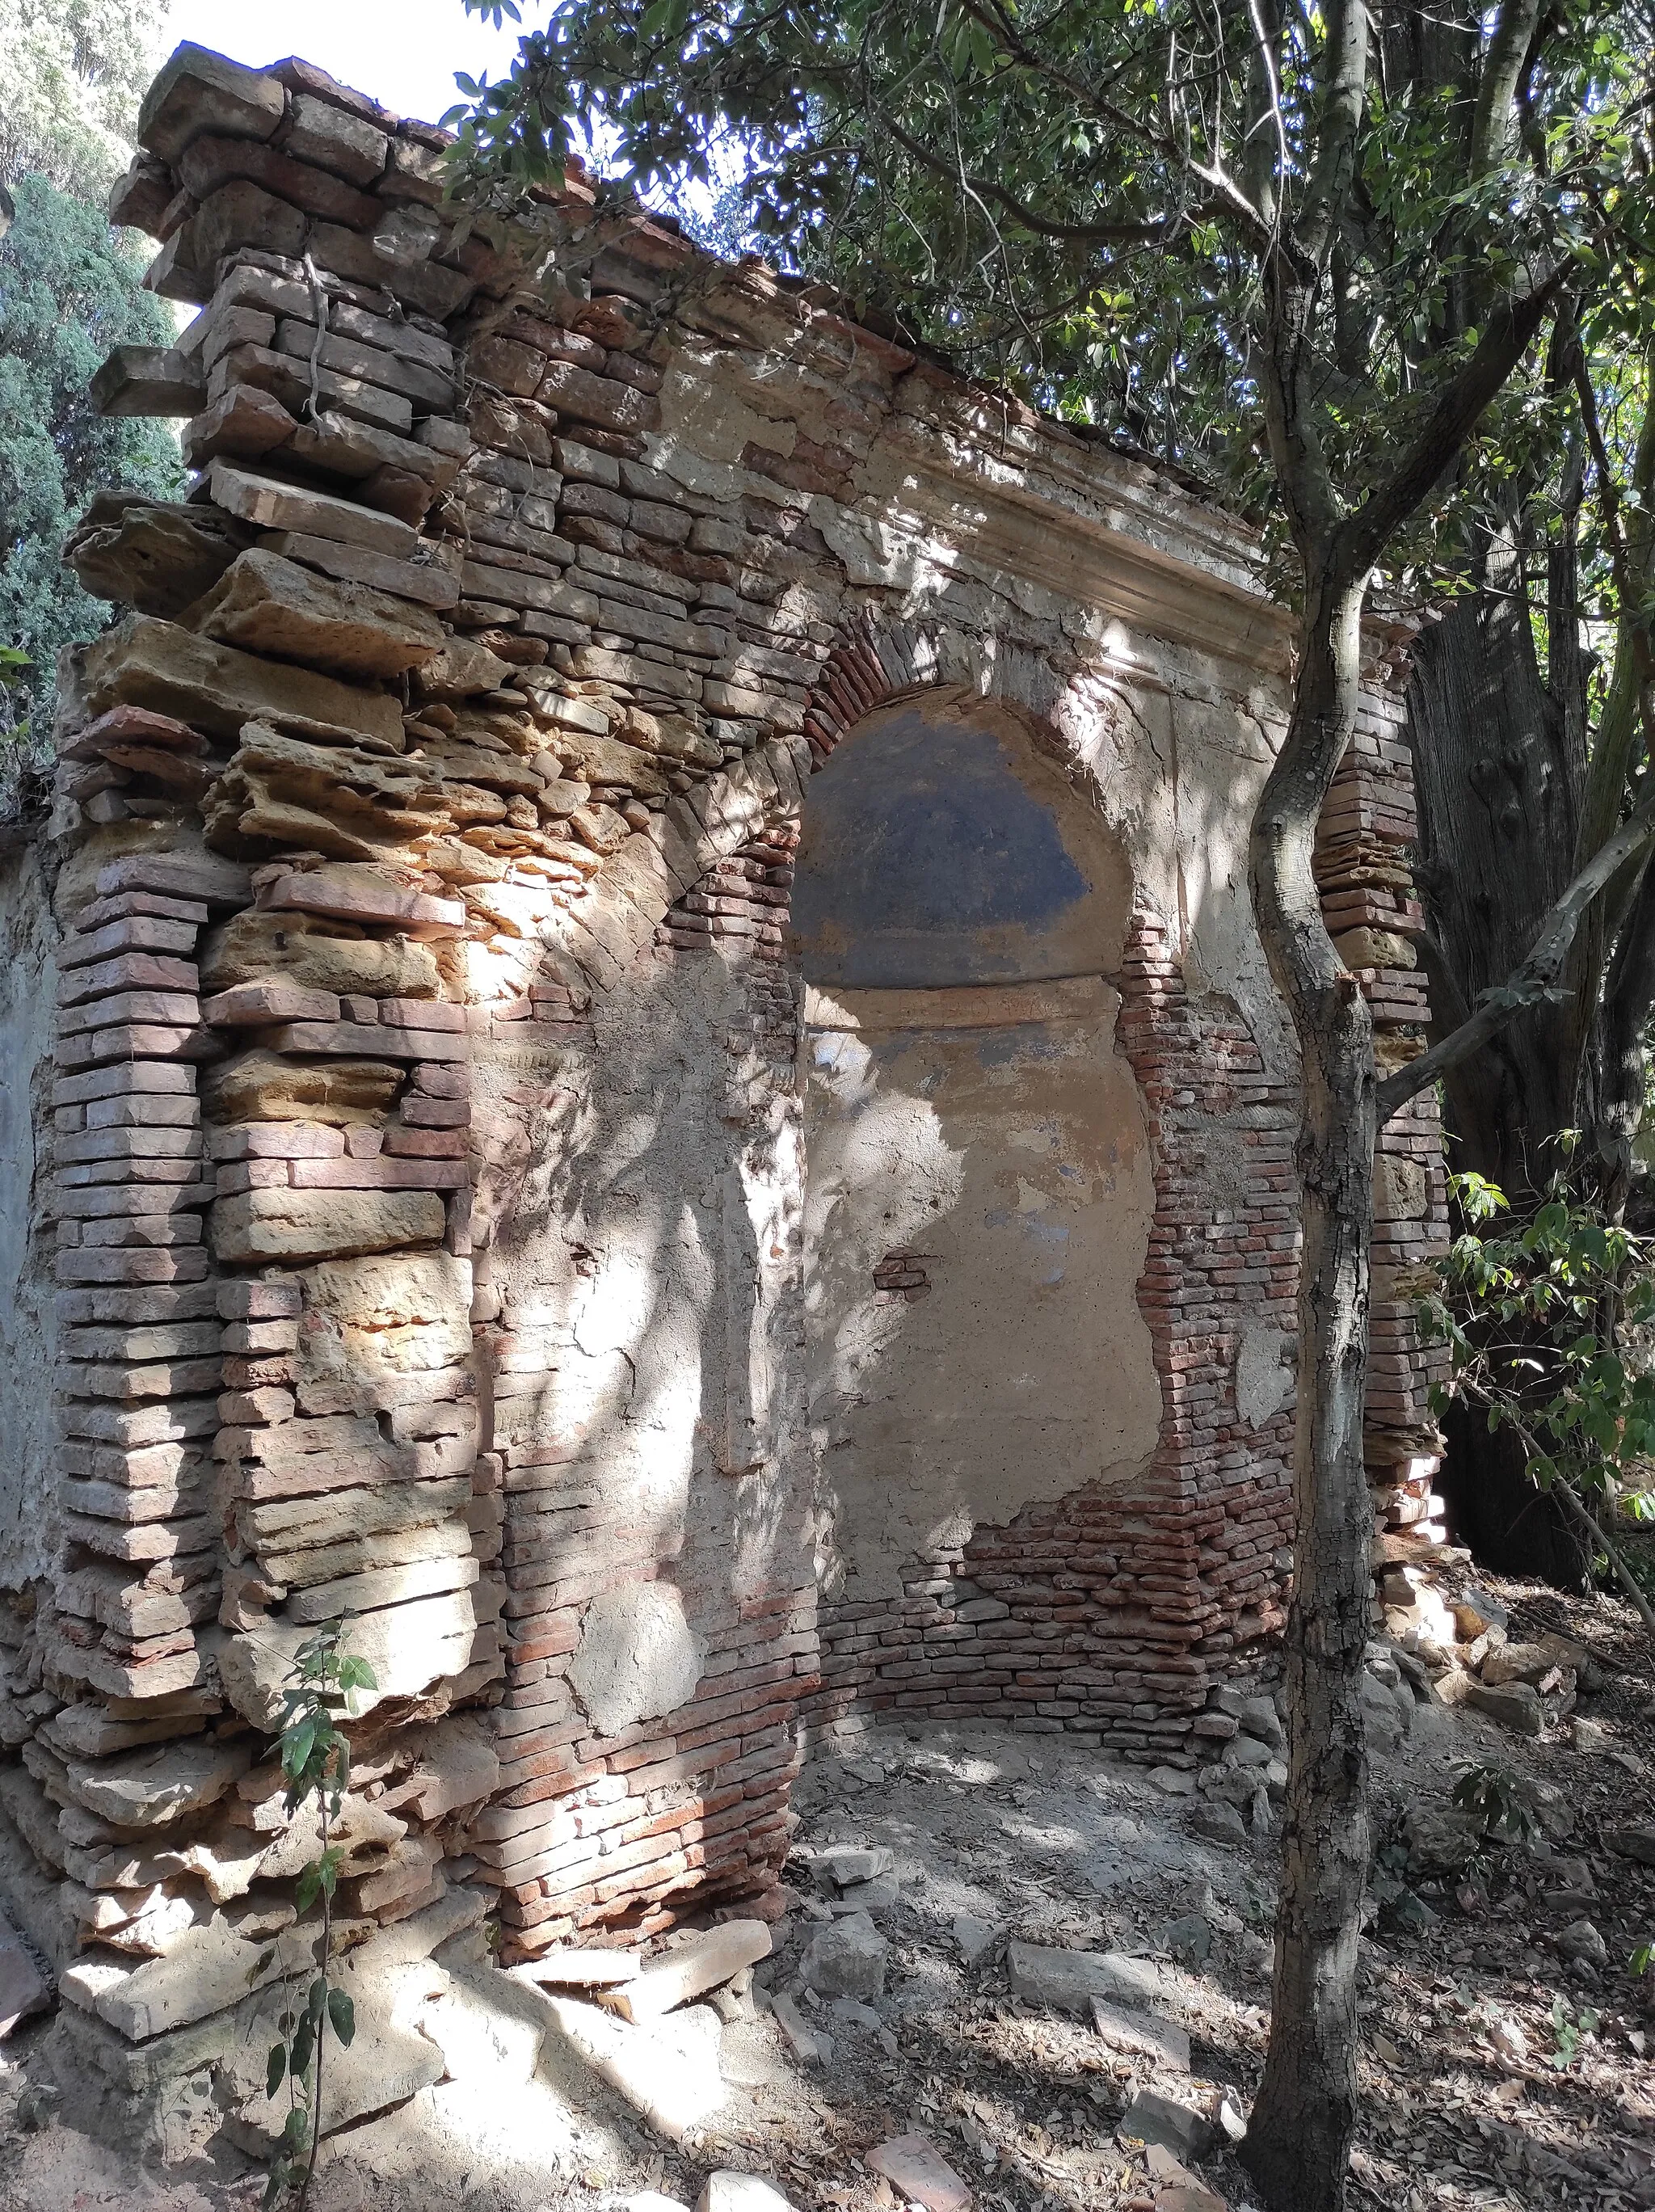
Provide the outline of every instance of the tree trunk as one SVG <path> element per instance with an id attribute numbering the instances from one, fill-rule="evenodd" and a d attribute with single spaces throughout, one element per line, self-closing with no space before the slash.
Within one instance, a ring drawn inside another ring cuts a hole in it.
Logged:
<path id="1" fill-rule="evenodd" d="M 1310 858 L 1322 803 L 1355 726 L 1363 582 L 1337 584 L 1312 578 L 1303 653 L 1288 737 L 1263 793 L 1252 827 L 1250 859 L 1253 906 L 1272 974 L 1293 1018 L 1301 1053 L 1303 1103 L 1298 1151 L 1303 1238 L 1298 1297 L 1300 1346 L 1294 1455 L 1296 1567 L 1286 1639 L 1289 1769 L 1270 2045 L 1264 2075 L 1240 2155 L 1273 2212 L 1342 2212 L 1356 2107 L 1356 1962 L 1370 1852 L 1361 1680 L 1372 1611 L 1371 1504 L 1362 1453 L 1375 1115 L 1373 1028 L 1368 1008 L 1324 928 Z"/>
<path id="2" fill-rule="evenodd" d="M 1579 1591 L 1590 1585 L 1590 1565 L 1578 1524 L 1555 1497 L 1542 1492 L 1527 1474 L 1528 1450 L 1516 1431 L 1506 1425 L 1490 1434 L 1486 1414 L 1476 1407 L 1457 1403 L 1449 1408 L 1443 1424 L 1449 1449 L 1439 1480 L 1452 1539 L 1470 1547 L 1479 1563 L 1494 1573 L 1545 1581 L 1560 1589 Z"/>
<path id="3" fill-rule="evenodd" d="M 1536 652 L 1525 567 L 1510 538 L 1482 543 L 1474 566 L 1475 586 L 1420 639 L 1414 655 L 1408 705 L 1421 832 L 1415 872 L 1429 924 L 1424 947 L 1433 1013 L 1433 1041 L 1457 1027 L 1484 993 L 1516 969 L 1575 869 L 1585 763 L 1578 659 L 1554 641 L 1554 685 L 1543 678 Z M 1579 1121 L 1593 1087 L 1592 1025 L 1565 1001 L 1522 1011 L 1488 1046 L 1450 1072 L 1443 1082 L 1450 1164 L 1496 1182 L 1519 1212 L 1533 1205 L 1563 1160 L 1551 1140 Z M 1525 1473 L 1525 1457 L 1511 1431 L 1491 1433 L 1481 1415 L 1458 1412 L 1445 1423 L 1449 1449 L 1440 1480 L 1452 1534 L 1491 1570 L 1579 1589 L 1585 1566 L 1579 1532 L 1560 1502 L 1540 1492 Z M 1575 628 L 1572 537 L 1549 552 L 1548 608 L 1554 630 Z"/>
<path id="4" fill-rule="evenodd" d="M 1526 595 L 1517 561 L 1497 547 L 1486 552 L 1476 586 L 1418 640 L 1408 695 L 1420 829 L 1416 873 L 1430 930 L 1424 945 L 1435 1037 L 1455 1029 L 1484 993 L 1520 966 L 1546 914 L 1575 872 L 1579 772 L 1565 718 L 1552 704 L 1536 659 Z M 1518 1207 L 1532 1199 L 1560 1163 L 1543 1143 L 1576 1121 L 1579 1070 L 1571 1045 L 1568 1009 L 1549 1003 L 1519 1013 L 1494 1043 L 1446 1078 L 1446 1118 L 1452 1164 L 1494 1181 Z"/>

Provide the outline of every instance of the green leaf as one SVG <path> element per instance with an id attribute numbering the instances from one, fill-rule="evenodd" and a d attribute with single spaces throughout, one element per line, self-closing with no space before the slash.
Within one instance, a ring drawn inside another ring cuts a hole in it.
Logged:
<path id="1" fill-rule="evenodd" d="M 355 2031 L 354 2004 L 349 1995 L 340 1988 L 330 1988 L 327 2002 L 328 2015 L 336 2039 L 342 2045 L 349 2047 L 353 2041 Z"/>
<path id="2" fill-rule="evenodd" d="M 288 2056 L 285 2045 L 278 2042 L 271 2046 L 268 2056 L 266 2094 L 273 2099 L 285 2075 Z"/>

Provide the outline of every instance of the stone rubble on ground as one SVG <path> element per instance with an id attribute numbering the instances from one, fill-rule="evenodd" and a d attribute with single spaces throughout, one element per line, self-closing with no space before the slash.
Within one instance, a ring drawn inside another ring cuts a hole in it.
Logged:
<path id="1" fill-rule="evenodd" d="M 930 2138 L 918 2131 L 911 2131 L 876 2146 L 865 2154 L 865 2162 L 874 2172 L 885 2177 L 905 2199 L 924 2208 L 924 2212 L 960 2212 L 970 2202 L 970 2188 L 942 2155 Z"/>

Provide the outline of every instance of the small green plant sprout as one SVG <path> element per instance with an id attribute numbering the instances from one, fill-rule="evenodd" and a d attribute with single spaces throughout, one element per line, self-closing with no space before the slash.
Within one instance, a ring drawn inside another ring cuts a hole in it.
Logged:
<path id="1" fill-rule="evenodd" d="M 288 1677 L 276 1746 L 285 1782 L 284 1806 L 291 1815 L 314 1802 L 317 1807 L 321 1851 L 298 1875 L 294 1899 L 301 1915 L 320 1903 L 320 1921 L 314 1953 L 315 1971 L 301 2004 L 289 2005 L 277 2019 L 281 2039 L 270 2046 L 267 2062 L 266 2092 L 274 2100 L 286 2080 L 289 2095 L 288 2112 L 275 2150 L 262 2203 L 270 2212 L 290 2195 L 293 2212 L 305 2212 L 323 2123 L 324 2045 L 330 2032 L 342 2046 L 349 2046 L 355 2033 L 352 1999 L 330 1979 L 333 1899 L 343 1850 L 330 1840 L 349 1780 L 350 1745 L 336 1723 L 352 1716 L 355 1694 L 378 1686 L 367 1661 L 344 1650 L 345 1623 L 342 1619 L 323 1627 L 298 1648 Z M 249 1978 L 257 1979 L 276 1954 L 264 1953 Z"/>
<path id="2" fill-rule="evenodd" d="M 1575 2012 L 1560 1994 L 1553 1997 L 1550 2014 L 1555 2049 L 1545 2062 L 1557 2071 L 1566 2070 L 1577 2057 L 1581 2043 L 1595 2037 L 1601 2021 L 1598 2013 L 1585 2006 Z"/>
<path id="3" fill-rule="evenodd" d="M 1488 1765 L 1471 1765 L 1463 1769 L 1451 1792 L 1452 1802 L 1476 1823 L 1479 1834 L 1488 1839 L 1528 1845 L 1540 1838 L 1541 1828 L 1535 1814 L 1522 1795 L 1517 1779 L 1507 1771 Z"/>
<path id="4" fill-rule="evenodd" d="M 1628 1960 L 1628 1971 L 1634 1977 L 1640 1977 L 1655 1966 L 1655 1942 L 1646 1942 L 1634 1949 Z"/>

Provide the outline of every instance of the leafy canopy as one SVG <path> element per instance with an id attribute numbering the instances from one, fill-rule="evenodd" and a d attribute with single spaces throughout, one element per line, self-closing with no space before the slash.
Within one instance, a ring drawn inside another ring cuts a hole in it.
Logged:
<path id="1" fill-rule="evenodd" d="M 173 331 L 165 303 L 138 289 L 142 267 L 100 212 L 59 191 L 42 177 L 27 176 L 17 185 L 15 222 L 0 242 L 0 646 L 28 657 L 21 682 L 0 687 L 0 778 L 22 745 L 38 752 L 48 732 L 57 649 L 95 636 L 108 620 L 108 607 L 86 592 L 59 557 L 60 542 L 95 489 L 124 486 L 171 497 L 182 482 L 176 441 L 170 428 L 142 420 L 100 418 L 87 398 L 90 379 L 117 343 L 167 343 Z"/>
<path id="2" fill-rule="evenodd" d="M 89 203 L 100 203 L 130 159 L 137 107 L 161 59 L 167 0 L 0 0 L 0 57 L 3 57 L 4 84 L 0 97 L 0 184 L 14 185 L 26 173 L 44 176 L 60 190 Z"/>
<path id="3" fill-rule="evenodd" d="M 513 72 L 459 109 L 458 188 L 473 195 L 557 179 L 577 137 L 611 156 L 617 189 L 658 199 L 691 187 L 744 202 L 754 234 L 797 270 L 840 287 L 856 305 L 1076 422 L 1091 422 L 1218 477 L 1264 507 L 1272 494 L 1260 422 L 1259 337 L 1289 284 L 1309 289 L 1298 367 L 1312 401 L 1306 428 L 1346 505 L 1359 500 L 1478 337 L 1486 307 L 1572 257 L 1589 267 L 1650 222 L 1638 125 L 1642 100 L 1640 9 L 1590 0 L 1562 17 L 1514 3 L 1488 15 L 1461 1 L 1279 8 L 1274 0 L 555 0 L 544 25 L 524 34 Z M 1519 403 L 1488 424 L 1499 468 L 1544 426 Z M 466 0 L 497 22 L 514 0 Z"/>

